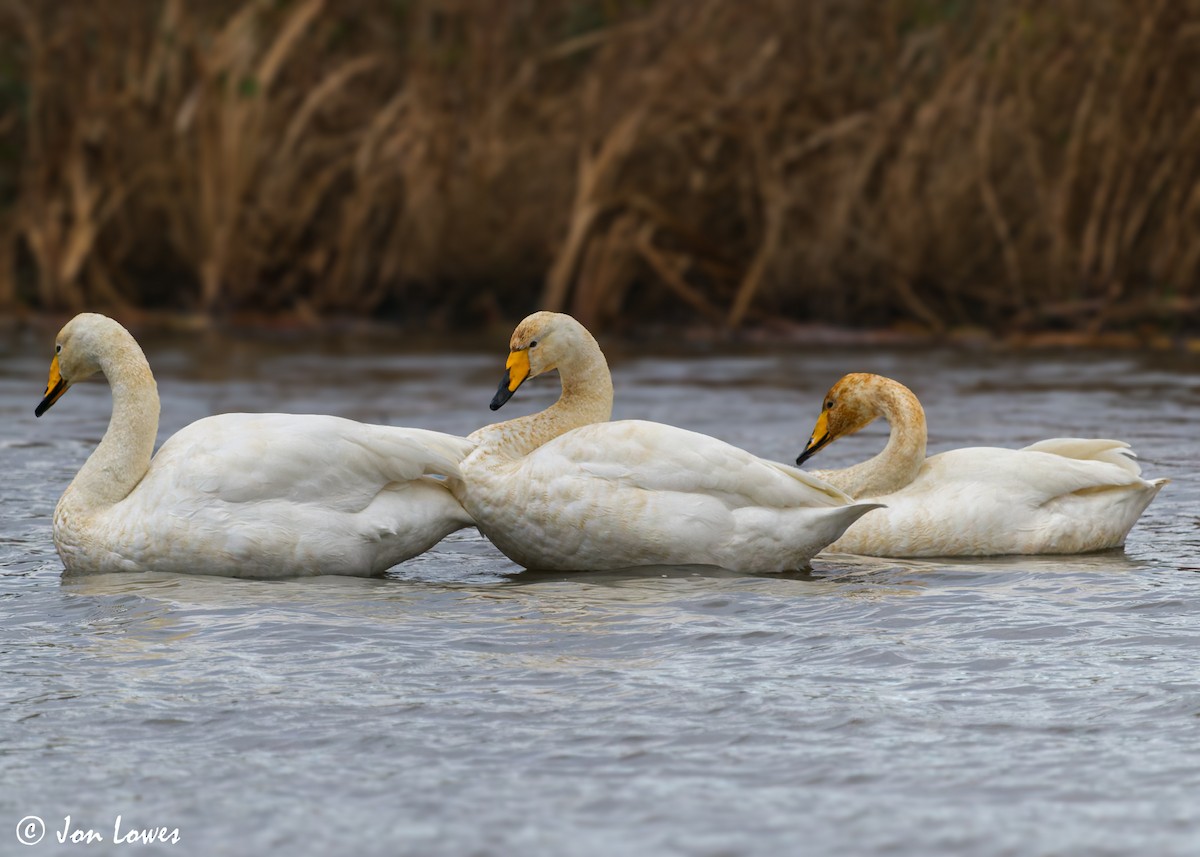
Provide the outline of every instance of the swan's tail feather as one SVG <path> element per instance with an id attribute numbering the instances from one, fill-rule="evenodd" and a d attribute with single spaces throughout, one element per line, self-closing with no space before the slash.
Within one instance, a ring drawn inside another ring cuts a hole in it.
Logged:
<path id="1" fill-rule="evenodd" d="M 856 503 L 832 509 L 822 509 L 819 537 L 822 543 L 818 551 L 838 540 L 850 527 L 866 514 L 876 509 L 886 508 L 885 504 L 873 503 Z"/>
<path id="2" fill-rule="evenodd" d="M 462 460 L 474 447 L 474 442 L 468 445 L 453 442 L 465 439 L 450 437 L 446 443 L 434 443 L 426 447 L 427 457 L 424 466 L 423 478 L 437 482 L 449 488 L 454 493 L 463 487 L 463 478 L 459 466 Z"/>
<path id="3" fill-rule="evenodd" d="M 369 426 L 373 440 L 372 451 L 380 456 L 382 470 L 396 481 L 403 482 L 418 479 L 425 479 L 453 489 L 462 485 L 462 479 L 459 464 L 477 445 L 468 439 L 422 429 L 381 426 Z"/>

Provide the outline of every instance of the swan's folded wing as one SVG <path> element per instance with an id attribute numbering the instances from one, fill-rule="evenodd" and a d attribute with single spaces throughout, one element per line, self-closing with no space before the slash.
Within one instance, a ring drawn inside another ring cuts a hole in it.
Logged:
<path id="1" fill-rule="evenodd" d="M 944 497 L 954 493 L 956 484 L 973 491 L 972 486 L 986 488 L 990 497 L 1036 507 L 1062 496 L 1084 492 L 1144 485 L 1144 481 L 1124 463 L 1095 458 L 1077 458 L 1034 449 L 965 448 L 944 453 L 928 459 L 919 476 L 906 491 L 915 494 L 923 492 Z"/>
<path id="2" fill-rule="evenodd" d="M 853 501 L 843 492 L 799 469 L 767 461 L 715 438 L 663 424 L 630 420 L 589 425 L 569 432 L 540 448 L 531 458 L 551 474 L 577 468 L 580 473 L 618 485 L 645 490 L 703 494 L 723 501 L 732 508 L 752 506 L 783 509 L 799 506 L 839 506 Z"/>
<path id="3" fill-rule="evenodd" d="M 422 430 L 369 425 L 330 416 L 270 414 L 226 414 L 194 422 L 169 440 L 155 457 L 146 479 L 171 478 L 175 489 L 233 503 L 278 500 L 300 503 L 311 502 L 342 511 L 356 511 L 366 507 L 386 484 L 428 478 L 446 481 L 459 479 L 458 463 L 475 445 L 465 439 Z"/>
<path id="4" fill-rule="evenodd" d="M 1077 438 L 1054 438 L 1041 441 L 1024 448 L 1020 451 L 1035 451 L 1048 453 L 1072 459 L 1101 461 L 1121 467 L 1134 475 L 1140 475 L 1141 469 L 1136 460 L 1136 455 L 1126 442 L 1109 439 Z"/>

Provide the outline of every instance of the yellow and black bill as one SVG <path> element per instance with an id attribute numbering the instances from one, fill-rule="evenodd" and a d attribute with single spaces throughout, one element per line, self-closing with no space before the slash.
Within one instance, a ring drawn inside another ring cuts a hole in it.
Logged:
<path id="1" fill-rule="evenodd" d="M 64 394 L 70 384 L 62 377 L 57 355 L 52 359 L 46 391 L 44 397 L 35 410 L 35 416 L 40 417 Z"/>
<path id="2" fill-rule="evenodd" d="M 798 467 L 833 440 L 833 436 L 828 429 L 827 411 L 822 411 L 806 446 L 795 462 Z"/>
<path id="3" fill-rule="evenodd" d="M 528 349 L 512 350 L 506 363 L 506 370 L 498 389 L 490 405 L 490 409 L 494 411 L 498 409 L 509 400 L 514 393 L 529 376 L 530 372 L 530 365 Z"/>

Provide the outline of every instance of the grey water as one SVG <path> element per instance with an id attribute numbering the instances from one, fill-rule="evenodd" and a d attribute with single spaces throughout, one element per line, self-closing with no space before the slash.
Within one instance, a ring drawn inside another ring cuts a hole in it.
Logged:
<path id="1" fill-rule="evenodd" d="M 928 407 L 931 453 L 963 445 L 1021 446 L 1049 436 L 1113 436 L 1133 442 L 1147 475 L 1173 479 L 1134 529 L 1125 550 L 1078 557 L 906 561 L 819 555 L 808 572 L 758 576 L 692 568 L 556 576 L 523 572 L 468 530 L 378 579 L 323 578 L 267 582 L 162 574 L 65 577 L 50 540 L 53 504 L 107 427 L 110 394 L 102 382 L 75 385 L 42 420 L 32 416 L 44 389 L 53 331 L 0 334 L 0 854 L 581 855 L 1186 855 L 1200 853 L 1200 459 L 1200 359 L 1185 354 L 840 347 L 676 347 L 664 342 L 611 348 L 618 416 L 660 420 L 715 435 L 766 457 L 792 462 L 808 436 L 825 390 L 845 371 L 877 371 L 908 383 Z M 554 377 L 531 380 L 497 416 L 487 409 L 507 356 L 502 339 L 487 348 L 354 335 L 312 337 L 145 333 L 142 338 L 163 398 L 160 440 L 198 417 L 229 410 L 315 412 L 465 433 L 491 420 L 540 410 L 558 394 Z M 844 466 L 880 449 L 886 429 L 877 425 L 820 453 L 814 467 Z M 115 833 L 168 828 L 179 842 L 134 846 L 113 843 Z M 70 843 L 90 829 L 104 841 Z"/>

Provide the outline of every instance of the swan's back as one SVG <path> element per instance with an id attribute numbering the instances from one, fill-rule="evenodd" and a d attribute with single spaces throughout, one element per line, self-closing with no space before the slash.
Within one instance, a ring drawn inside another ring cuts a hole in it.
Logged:
<path id="1" fill-rule="evenodd" d="M 523 461 L 523 468 L 546 479 L 575 468 L 588 475 L 605 480 L 610 487 L 652 491 L 697 493 L 720 498 L 730 506 L 750 505 L 783 508 L 805 505 L 834 506 L 850 502 L 850 498 L 838 489 L 794 467 L 765 460 L 716 438 L 665 424 L 638 420 L 621 420 L 582 427 L 548 442 Z"/>
<path id="2" fill-rule="evenodd" d="M 409 481 L 427 477 L 445 480 L 460 479 L 458 465 L 475 445 L 466 439 L 420 429 L 365 424 L 334 416 L 312 415 L 231 413 L 205 418 L 185 427 L 165 442 L 153 460 L 145 481 L 162 480 L 167 489 L 234 502 L 247 502 L 267 498 L 299 502 L 318 503 L 338 510 L 358 510 L 377 494 L 384 481 Z"/>

